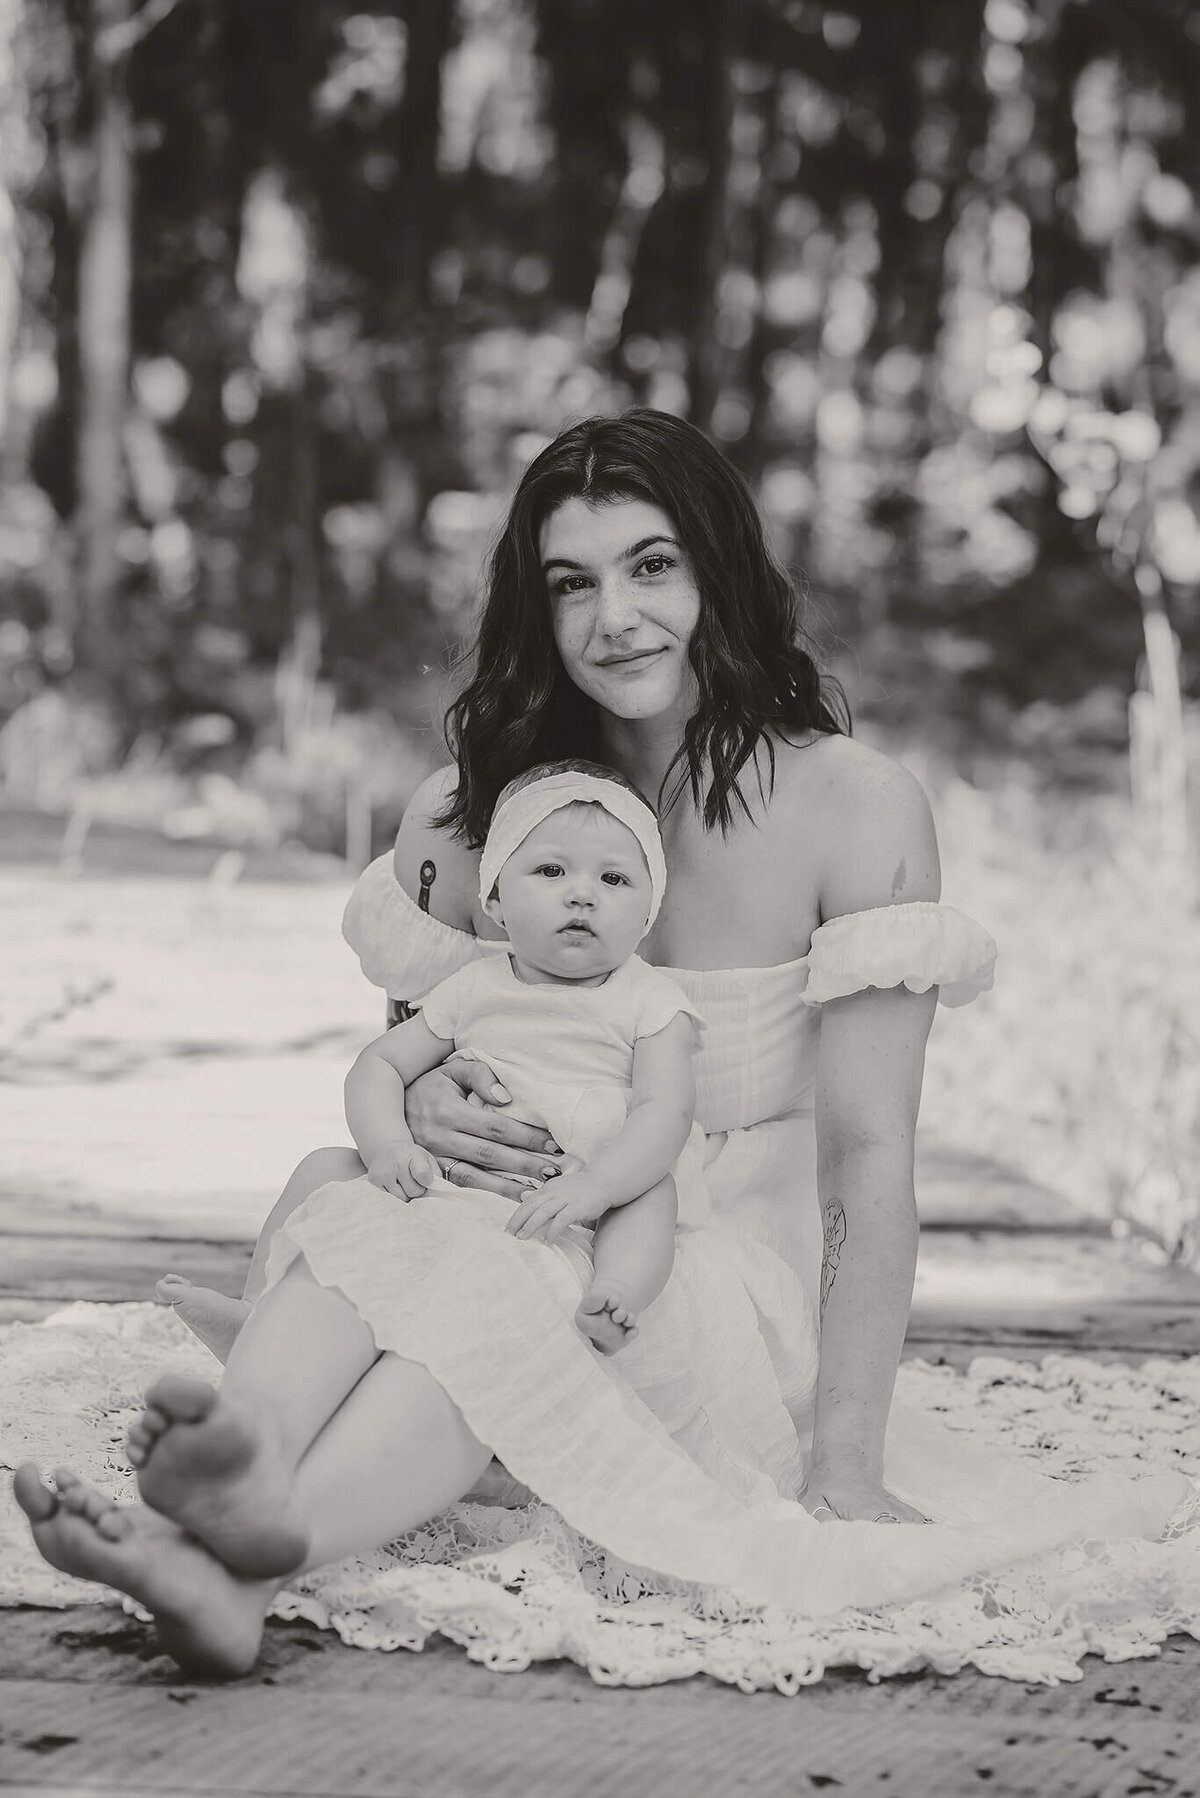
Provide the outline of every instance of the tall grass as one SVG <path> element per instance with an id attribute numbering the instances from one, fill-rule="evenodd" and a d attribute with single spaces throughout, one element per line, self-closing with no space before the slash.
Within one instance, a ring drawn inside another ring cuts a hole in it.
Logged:
<path id="1" fill-rule="evenodd" d="M 1164 881 L 1150 846 L 1141 839 L 1124 798 L 1037 793 L 1013 771 L 990 791 L 972 787 L 909 756 L 933 797 L 943 851 L 946 899 L 981 919 L 1001 947 L 995 991 L 965 1011 L 944 1016 L 930 1043 L 923 1121 L 942 1135 L 1016 1166 L 1100 1217 L 1120 1221 L 1152 1237 L 1171 1258 L 1200 1265 L 1200 916 L 1194 895 Z"/>

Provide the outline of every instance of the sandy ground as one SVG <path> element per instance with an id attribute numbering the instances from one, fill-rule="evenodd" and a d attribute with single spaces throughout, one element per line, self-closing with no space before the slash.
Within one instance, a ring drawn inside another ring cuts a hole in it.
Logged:
<path id="1" fill-rule="evenodd" d="M 340 1092 L 346 1069 L 363 1043 L 382 1026 L 382 996 L 364 981 L 338 927 L 350 880 L 227 887 L 211 880 L 69 877 L 38 870 L 8 870 L 0 882 L 0 1122 L 0 1193 L 122 1215 L 167 1233 L 253 1235 L 292 1166 L 311 1147 L 346 1140 Z"/>

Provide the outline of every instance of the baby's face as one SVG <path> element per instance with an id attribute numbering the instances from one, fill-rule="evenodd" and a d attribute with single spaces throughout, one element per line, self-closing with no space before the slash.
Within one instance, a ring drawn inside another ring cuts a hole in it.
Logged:
<path id="1" fill-rule="evenodd" d="M 531 978 L 597 984 L 632 955 L 645 932 L 651 901 L 651 881 L 641 846 L 631 830 L 598 805 L 574 805 L 551 814 L 531 832 L 501 868 L 497 897 L 487 908 L 505 928 L 523 974 Z"/>

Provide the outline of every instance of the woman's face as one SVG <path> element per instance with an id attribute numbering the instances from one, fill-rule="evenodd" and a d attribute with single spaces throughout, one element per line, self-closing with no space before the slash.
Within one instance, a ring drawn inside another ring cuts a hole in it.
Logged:
<path id="1" fill-rule="evenodd" d="M 696 708 L 696 683 L 686 652 L 700 615 L 699 590 L 672 520 L 662 509 L 642 500 L 618 500 L 595 506 L 572 497 L 550 515 L 541 531 L 540 554 L 550 599 L 556 645 L 569 679 L 608 713 L 622 720 L 677 718 L 682 726 Z"/>

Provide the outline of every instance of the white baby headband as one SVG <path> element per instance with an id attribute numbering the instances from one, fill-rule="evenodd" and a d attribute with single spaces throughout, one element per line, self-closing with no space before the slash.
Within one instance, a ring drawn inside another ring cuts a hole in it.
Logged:
<path id="1" fill-rule="evenodd" d="M 658 914 L 666 885 L 666 867 L 656 820 L 644 801 L 616 782 L 574 771 L 543 777 L 516 791 L 494 811 L 481 858 L 479 890 L 481 904 L 485 906 L 504 864 L 526 838 L 546 817 L 572 803 L 597 803 L 634 833 L 645 857 L 651 880 L 651 903 L 646 925 L 647 932 Z"/>

